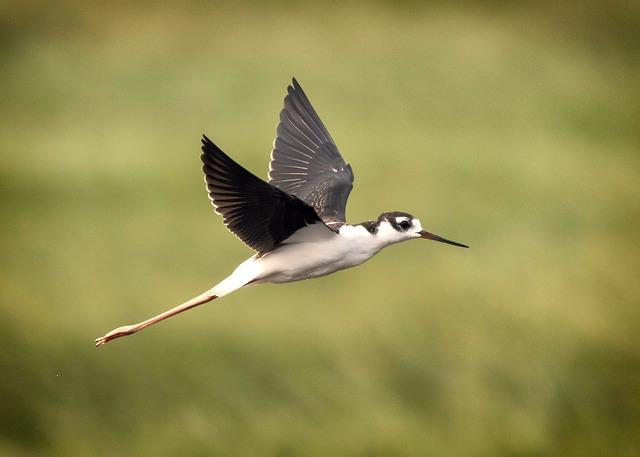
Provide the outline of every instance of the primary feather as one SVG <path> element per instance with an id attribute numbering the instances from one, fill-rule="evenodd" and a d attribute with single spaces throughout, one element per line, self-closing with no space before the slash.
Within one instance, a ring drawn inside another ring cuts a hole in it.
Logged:
<path id="1" fill-rule="evenodd" d="M 216 212 L 221 215 L 227 228 L 251 248 L 262 254 L 273 249 L 299 229 L 320 220 L 314 209 L 302 200 L 262 180 L 235 162 L 228 156 L 207 137 L 203 135 L 202 144 L 202 159 L 206 185 L 209 196 Z"/>
<path id="2" fill-rule="evenodd" d="M 346 203 L 353 186 L 354 176 L 350 165 L 344 161 L 334 141 L 317 114 L 303 90 L 294 77 L 290 86 L 282 109 L 272 152 L 269 173 L 269 182 L 280 189 L 298 197 L 313 207 L 321 219 L 328 224 L 345 222 Z"/>

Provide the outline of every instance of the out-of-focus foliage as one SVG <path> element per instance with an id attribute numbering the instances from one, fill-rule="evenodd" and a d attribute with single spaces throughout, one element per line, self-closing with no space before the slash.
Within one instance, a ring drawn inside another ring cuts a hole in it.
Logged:
<path id="1" fill-rule="evenodd" d="M 633 2 L 494 3 L 487 4 L 349 3 L 246 2 L 235 6 L 200 2 L 164 4 L 6 2 L 0 8 L 0 372 L 0 456 L 166 455 L 277 456 L 637 456 L 640 452 L 640 41 L 640 8 Z M 353 223 L 396 208 L 416 214 L 430 231 L 473 245 L 471 250 L 418 241 L 393 247 L 361 267 L 321 279 L 287 285 L 250 288 L 98 350 L 92 340 L 116 326 L 141 320 L 199 293 L 219 280 L 251 253 L 224 229 L 205 196 L 199 162 L 199 137 L 204 130 L 232 156 L 261 176 L 266 176 L 268 155 L 286 84 L 293 75 L 300 80 L 357 176 L 347 215 Z"/>

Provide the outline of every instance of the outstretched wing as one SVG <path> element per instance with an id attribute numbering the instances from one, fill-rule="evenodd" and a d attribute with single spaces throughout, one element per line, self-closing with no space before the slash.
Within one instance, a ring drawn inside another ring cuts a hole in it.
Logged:
<path id="1" fill-rule="evenodd" d="M 295 196 L 291 195 L 264 181 L 251 173 L 231 159 L 208 138 L 203 135 L 202 144 L 202 159 L 206 185 L 208 192 L 216 213 L 222 215 L 227 228 L 251 248 L 262 254 L 270 251 L 297 231 L 308 225 L 322 222 L 312 207 Z"/>
<path id="2" fill-rule="evenodd" d="M 312 206 L 323 221 L 328 224 L 345 222 L 346 203 L 353 184 L 354 176 L 350 165 L 346 164 L 333 140 L 295 78 L 292 85 L 288 86 L 288 93 L 284 100 L 284 107 L 281 113 L 269 169 L 269 182 L 280 189 L 296 196 Z"/>

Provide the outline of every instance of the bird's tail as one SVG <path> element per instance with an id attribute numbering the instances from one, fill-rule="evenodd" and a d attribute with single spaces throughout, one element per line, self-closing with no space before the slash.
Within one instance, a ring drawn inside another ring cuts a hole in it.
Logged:
<path id="1" fill-rule="evenodd" d="M 259 263 L 256 261 L 258 256 L 253 256 L 242 263 L 226 278 L 213 287 L 209 292 L 217 298 L 219 298 L 229 294 L 249 284 L 254 282 L 259 278 L 261 271 Z"/>

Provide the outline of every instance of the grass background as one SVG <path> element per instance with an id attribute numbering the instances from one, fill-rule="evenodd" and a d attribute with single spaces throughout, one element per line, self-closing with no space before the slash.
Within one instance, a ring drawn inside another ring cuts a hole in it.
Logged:
<path id="1" fill-rule="evenodd" d="M 490 3 L 344 3 L 244 2 L 233 6 L 194 1 L 138 4 L 64 1 L 55 3 L 5 2 L 0 7 L 0 253 L 0 456 L 208 455 L 227 456 L 637 456 L 640 452 L 640 29 L 640 8 L 636 2 Z M 357 269 L 306 282 L 250 288 L 98 350 L 92 340 L 115 326 L 142 320 L 211 287 L 251 252 L 226 231 L 207 201 L 200 170 L 199 137 L 205 131 L 229 154 L 260 176 L 266 176 L 268 155 L 286 86 L 292 76 L 298 77 L 357 177 L 347 216 L 353 223 L 390 210 L 410 211 L 435 233 L 473 245 L 471 250 L 418 241 L 393 247 Z"/>

